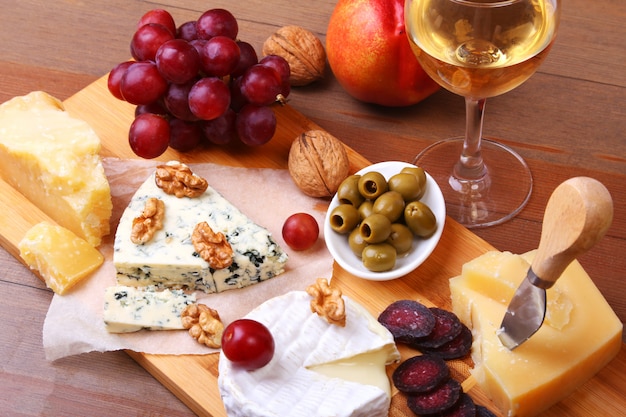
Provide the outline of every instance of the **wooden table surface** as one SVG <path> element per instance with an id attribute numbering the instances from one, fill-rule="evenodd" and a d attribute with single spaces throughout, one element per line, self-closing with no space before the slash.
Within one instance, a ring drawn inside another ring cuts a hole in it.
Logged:
<path id="1" fill-rule="evenodd" d="M 580 260 L 623 322 L 626 321 L 626 59 L 626 2 L 619 0 L 564 0 L 560 33 L 549 57 L 536 75 L 516 90 L 488 101 L 484 134 L 513 147 L 527 160 L 533 172 L 536 187 L 528 205 L 514 220 L 496 227 L 473 231 L 499 249 L 519 253 L 535 248 L 539 239 L 543 207 L 556 184 L 570 177 L 584 174 L 601 180 L 613 194 L 616 216 L 606 238 Z M 91 0 L 48 2 L 40 0 L 0 1 L 0 102 L 40 88 L 64 100 L 108 72 L 115 64 L 129 58 L 129 44 L 137 19 L 150 8 L 163 7 L 170 11 L 178 23 L 197 18 L 206 8 L 225 7 L 239 19 L 240 38 L 253 44 L 259 52 L 263 41 L 278 27 L 290 24 L 304 26 L 324 40 L 328 21 L 336 1 L 279 0 L 215 1 L 164 0 L 160 2 L 111 0 L 106 2 Z M 0 248 L 0 415 L 83 416 L 179 416 L 194 415 L 186 406 L 123 352 L 91 353 L 48 363 L 42 349 L 42 326 L 52 294 L 34 275 Z M 442 90 L 417 105 L 405 108 L 385 108 L 359 103 L 347 95 L 329 72 L 325 80 L 308 87 L 294 89 L 289 104 L 373 162 L 385 160 L 410 160 L 419 150 L 438 139 L 461 134 L 464 127 L 463 99 Z"/>

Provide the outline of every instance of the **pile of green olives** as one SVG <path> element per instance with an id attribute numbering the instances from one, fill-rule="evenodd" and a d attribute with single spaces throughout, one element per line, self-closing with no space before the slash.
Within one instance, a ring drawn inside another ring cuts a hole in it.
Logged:
<path id="1" fill-rule="evenodd" d="M 392 270 L 398 257 L 406 255 L 412 248 L 414 237 L 429 238 L 437 229 L 436 217 L 428 206 L 420 200 L 426 191 L 426 176 L 424 170 L 418 167 L 406 167 L 387 180 L 380 172 L 371 171 L 361 175 L 355 174 L 348 177 L 340 184 L 337 193 L 338 205 L 331 212 L 329 218 L 330 226 L 334 231 L 347 237 L 350 248 L 368 270 L 375 272 L 382 272 Z"/>

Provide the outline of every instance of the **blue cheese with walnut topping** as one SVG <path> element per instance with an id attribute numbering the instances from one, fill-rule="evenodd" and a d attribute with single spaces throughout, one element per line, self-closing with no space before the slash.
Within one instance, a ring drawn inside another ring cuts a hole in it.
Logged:
<path id="1" fill-rule="evenodd" d="M 156 291 L 154 287 L 142 288 L 123 286 L 106 287 L 104 301 L 104 321 L 107 331 L 111 333 L 125 333 L 138 331 L 143 329 L 154 330 L 174 330 L 183 329 L 181 314 L 187 305 L 195 303 L 196 299 L 195 294 L 186 295 L 182 290 L 171 290 Z"/>
<path id="2" fill-rule="evenodd" d="M 211 293 L 245 287 L 274 277 L 283 272 L 288 256 L 273 238 L 268 230 L 252 221 L 214 189 L 210 185 L 203 194 L 195 198 L 181 197 L 167 194 L 157 186 L 154 173 L 139 188 L 121 217 L 115 237 L 113 261 L 116 269 L 118 284 L 133 286 L 156 286 L 160 288 L 186 288 Z M 230 267 L 215 270 L 195 252 L 191 237 L 195 226 L 205 220 L 215 233 L 222 232 L 233 249 L 233 262 Z M 147 198 L 157 197 L 165 202 L 165 216 L 162 229 L 157 231 L 152 240 L 143 244 L 134 244 L 130 237 L 133 219 L 142 214 Z"/>

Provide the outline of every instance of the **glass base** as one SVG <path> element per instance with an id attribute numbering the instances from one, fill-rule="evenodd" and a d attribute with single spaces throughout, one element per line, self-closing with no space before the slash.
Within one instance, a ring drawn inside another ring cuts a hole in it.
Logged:
<path id="1" fill-rule="evenodd" d="M 444 196 L 448 216 L 456 220 L 467 228 L 487 227 L 503 223 L 518 214 L 528 201 L 532 190 L 532 177 L 526 162 L 512 149 L 494 141 L 482 139 L 481 152 L 486 168 L 486 174 L 477 180 L 463 180 L 454 176 L 455 166 L 463 148 L 463 138 L 451 138 L 436 143 L 426 148 L 414 159 L 413 163 L 423 168 L 433 177 L 440 187 Z"/>

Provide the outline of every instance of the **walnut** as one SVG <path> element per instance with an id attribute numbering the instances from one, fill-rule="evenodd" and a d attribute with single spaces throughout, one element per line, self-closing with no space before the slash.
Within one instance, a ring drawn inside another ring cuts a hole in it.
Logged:
<path id="1" fill-rule="evenodd" d="M 292 25 L 283 27 L 270 36 L 263 44 L 262 51 L 263 55 L 278 55 L 284 58 L 289 64 L 291 72 L 290 79 L 290 84 L 294 86 L 301 86 L 309 84 L 324 77 L 326 62 L 326 53 L 322 42 L 311 32 L 301 27 Z"/>
<path id="2" fill-rule="evenodd" d="M 206 190 L 208 186 L 208 182 L 203 178 L 194 174 L 187 165 L 180 163 L 169 163 L 164 165 L 160 165 L 156 167 L 155 181 L 158 187 L 168 194 L 172 194 L 179 198 L 186 196 L 192 198 L 202 195 Z"/>
<path id="3" fill-rule="evenodd" d="M 195 250 L 213 269 L 221 269 L 229 267 L 233 261 L 233 252 L 232 248 L 222 232 L 215 233 L 209 225 L 205 222 L 201 222 L 195 226 L 192 236 L 192 242 Z"/>
<path id="4" fill-rule="evenodd" d="M 328 323 L 338 325 L 344 328 L 346 320 L 345 304 L 340 290 L 331 288 L 328 282 L 325 278 L 318 278 L 315 284 L 309 286 L 305 291 L 313 297 L 310 304 L 312 312 L 316 313 L 325 319 Z"/>
<path id="5" fill-rule="evenodd" d="M 165 205 L 163 201 L 157 198 L 150 198 L 146 200 L 144 209 L 141 215 L 133 220 L 131 233 L 130 237 L 132 242 L 136 244 L 142 244 L 151 240 L 156 232 L 158 230 L 162 229 L 165 209 Z"/>
<path id="6" fill-rule="evenodd" d="M 217 311 L 203 304 L 190 304 L 185 308 L 181 314 L 182 323 L 184 328 L 189 330 L 189 334 L 200 343 L 212 348 L 220 348 L 222 335 L 224 330 L 224 326 Z"/>
<path id="7" fill-rule="evenodd" d="M 317 130 L 310 130 L 300 135 L 291 145 L 288 160 L 288 168 L 292 178 L 297 186 L 307 195 L 313 197 L 331 197 L 337 190 L 342 181 L 349 175 L 350 164 L 345 147 L 340 141 L 325 131 Z"/>

